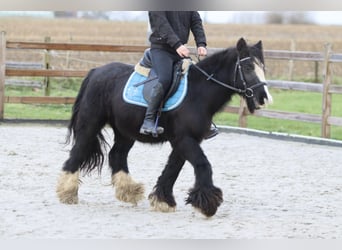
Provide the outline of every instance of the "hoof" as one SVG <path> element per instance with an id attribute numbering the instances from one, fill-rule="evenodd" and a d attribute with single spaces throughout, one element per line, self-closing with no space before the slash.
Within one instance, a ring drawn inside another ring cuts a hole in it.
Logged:
<path id="1" fill-rule="evenodd" d="M 217 209 L 223 201 L 221 189 L 212 186 L 210 187 L 196 187 L 190 190 L 189 192 L 189 196 L 186 200 L 186 204 L 191 204 L 194 208 L 198 210 L 204 215 L 207 217 L 210 217 L 216 214 Z"/>
<path id="2" fill-rule="evenodd" d="M 144 198 L 144 188 L 143 184 L 139 183 L 137 183 L 126 173 L 122 171 L 119 172 L 112 176 L 112 183 L 115 188 L 115 195 L 117 199 L 124 202 L 131 203 L 135 205 Z"/>
<path id="3" fill-rule="evenodd" d="M 79 179 L 79 173 L 78 171 L 74 173 L 64 171 L 60 176 L 58 180 L 56 191 L 58 197 L 60 202 L 62 203 L 69 204 L 77 204 L 78 202 L 78 189 L 80 180 Z"/>
<path id="4" fill-rule="evenodd" d="M 164 201 L 159 201 L 158 198 L 155 193 L 151 193 L 148 198 L 148 199 L 150 203 L 151 209 L 152 211 L 165 212 L 165 213 L 170 212 L 175 212 L 176 208 L 176 203 L 174 206 L 170 206 L 169 204 Z"/>

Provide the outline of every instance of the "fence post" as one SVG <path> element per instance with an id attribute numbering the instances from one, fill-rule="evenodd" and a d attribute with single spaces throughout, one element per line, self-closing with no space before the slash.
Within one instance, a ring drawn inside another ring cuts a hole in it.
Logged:
<path id="1" fill-rule="evenodd" d="M 292 81 L 293 79 L 293 72 L 294 66 L 294 62 L 291 58 L 291 60 L 289 60 L 289 80 Z M 296 50 L 296 44 L 294 40 L 292 38 L 290 46 L 290 51 L 292 52 Z"/>
<path id="2" fill-rule="evenodd" d="M 323 76 L 324 80 L 323 82 L 322 103 L 322 116 L 321 133 L 321 137 L 326 138 L 330 138 L 331 134 L 331 127 L 329 123 L 328 122 L 328 118 L 330 117 L 331 113 L 331 103 L 332 97 L 330 93 L 329 94 L 329 89 L 331 82 L 332 74 L 330 64 L 330 58 L 331 54 L 332 46 L 331 44 L 325 44 L 325 54 L 324 69 Z"/>
<path id="3" fill-rule="evenodd" d="M 50 51 L 48 50 L 46 50 L 44 54 L 44 61 L 45 69 L 49 69 L 50 67 Z M 45 91 L 45 96 L 50 96 L 50 77 L 45 77 L 44 80 L 44 84 L 45 88 L 44 93 Z M 51 38 L 49 37 L 45 37 L 44 41 L 45 43 L 49 43 L 51 42 Z"/>
<path id="4" fill-rule="evenodd" d="M 318 74 L 319 68 L 319 62 L 317 61 L 314 62 L 315 68 L 315 78 L 314 82 L 317 83 L 319 83 L 319 78 Z"/>
<path id="5" fill-rule="evenodd" d="M 240 97 L 240 104 L 238 113 L 239 117 L 238 124 L 239 122 L 239 127 L 246 128 L 247 126 L 247 117 L 248 113 L 246 103 L 243 97 Z"/>
<path id="6" fill-rule="evenodd" d="M 0 120 L 3 120 L 4 118 L 4 112 L 5 94 L 5 80 L 6 60 L 6 39 L 5 35 L 6 35 L 5 31 L 1 31 L 0 34 Z"/>

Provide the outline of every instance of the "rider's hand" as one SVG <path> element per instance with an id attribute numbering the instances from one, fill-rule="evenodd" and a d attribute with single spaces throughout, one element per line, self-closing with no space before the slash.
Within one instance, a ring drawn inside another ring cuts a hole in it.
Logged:
<path id="1" fill-rule="evenodd" d="M 206 56 L 207 54 L 207 49 L 206 48 L 201 46 L 202 47 L 198 47 L 197 50 L 198 56 Z"/>
<path id="2" fill-rule="evenodd" d="M 176 52 L 177 52 L 179 56 L 183 58 L 184 57 L 188 57 L 190 56 L 190 52 L 188 48 L 186 46 L 182 45 L 181 46 L 177 48 Z"/>

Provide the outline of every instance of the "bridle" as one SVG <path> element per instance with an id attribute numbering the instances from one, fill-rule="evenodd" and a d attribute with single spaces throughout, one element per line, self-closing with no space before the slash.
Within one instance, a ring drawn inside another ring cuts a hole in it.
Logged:
<path id="1" fill-rule="evenodd" d="M 264 82 L 260 82 L 251 86 L 252 87 L 247 87 L 247 85 L 243 72 L 241 65 L 241 62 L 243 62 L 251 59 L 251 57 L 246 57 L 242 59 L 238 56 L 235 66 L 234 73 L 234 84 L 230 85 L 221 81 L 220 81 L 213 77 L 215 75 L 213 74 L 209 74 L 198 66 L 196 64 L 192 63 L 192 67 L 193 66 L 203 74 L 207 77 L 206 81 L 212 81 L 224 87 L 234 91 L 240 94 L 244 95 L 244 97 L 248 98 L 252 98 L 254 95 L 254 89 L 260 86 L 263 86 L 267 84 Z M 237 78 L 237 76 L 239 76 L 241 80 L 244 87 L 243 89 L 237 88 L 232 86 L 236 86 Z"/>

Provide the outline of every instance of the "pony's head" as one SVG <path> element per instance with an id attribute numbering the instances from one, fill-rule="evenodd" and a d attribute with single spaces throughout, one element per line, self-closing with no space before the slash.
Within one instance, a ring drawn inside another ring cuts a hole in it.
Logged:
<path id="1" fill-rule="evenodd" d="M 236 47 L 238 53 L 235 70 L 235 83 L 238 88 L 242 90 L 241 95 L 245 98 L 247 105 L 248 109 L 252 114 L 257 109 L 258 109 L 267 102 L 270 103 L 272 102 L 272 97 L 269 92 L 267 86 L 265 76 L 265 72 L 263 51 L 262 42 L 260 41 L 252 46 L 248 46 L 245 40 L 242 38 L 238 40 Z"/>

